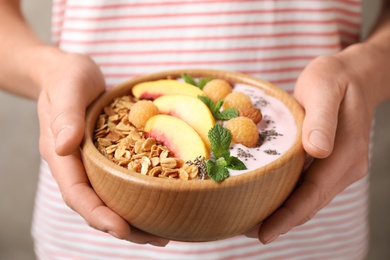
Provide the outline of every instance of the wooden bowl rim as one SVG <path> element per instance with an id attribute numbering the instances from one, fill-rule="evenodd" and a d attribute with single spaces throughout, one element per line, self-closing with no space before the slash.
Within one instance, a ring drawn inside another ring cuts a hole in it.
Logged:
<path id="1" fill-rule="evenodd" d="M 255 181 L 265 175 L 270 174 L 275 170 L 291 160 L 298 153 L 303 152 L 302 139 L 302 124 L 304 116 L 304 111 L 298 102 L 290 95 L 285 91 L 266 81 L 251 76 L 236 72 L 228 71 L 205 69 L 179 69 L 159 72 L 137 77 L 126 81 L 114 87 L 100 95 L 88 108 L 86 114 L 86 129 L 82 145 L 81 144 L 82 157 L 88 157 L 94 164 L 108 173 L 116 176 L 128 182 L 136 182 L 143 185 L 152 186 L 158 189 L 172 189 L 173 184 L 185 191 L 198 191 L 204 189 L 219 189 L 228 188 L 237 185 L 238 183 Z M 294 118 L 297 128 L 297 132 L 295 140 L 292 146 L 282 155 L 277 159 L 255 170 L 227 178 L 223 181 L 217 183 L 210 179 L 204 180 L 200 180 L 184 181 L 175 179 L 159 178 L 143 175 L 129 170 L 114 163 L 98 151 L 93 142 L 93 133 L 97 119 L 92 115 L 99 115 L 105 106 L 109 104 L 114 98 L 122 95 L 131 94 L 130 88 L 135 85 L 141 82 L 161 79 L 165 79 L 169 76 L 175 78 L 179 78 L 184 73 L 196 77 L 209 77 L 225 79 L 230 82 L 247 84 L 261 89 L 269 95 L 274 96 L 279 95 L 278 99 L 285 104 L 292 114 Z M 296 111 L 293 114 L 292 110 Z"/>

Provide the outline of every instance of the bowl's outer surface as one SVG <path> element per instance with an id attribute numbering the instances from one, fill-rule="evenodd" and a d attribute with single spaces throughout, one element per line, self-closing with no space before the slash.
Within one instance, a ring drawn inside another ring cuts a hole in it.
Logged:
<path id="1" fill-rule="evenodd" d="M 82 147 L 82 151 L 85 168 L 92 186 L 104 203 L 134 226 L 149 233 L 174 240 L 185 241 L 212 241 L 239 235 L 260 223 L 280 206 L 293 190 L 300 176 L 304 162 L 305 156 L 301 139 L 301 127 L 304 113 L 301 107 L 290 95 L 269 83 L 241 74 L 232 72 L 209 70 L 177 70 L 148 75 L 131 80 L 116 87 L 100 96 L 89 108 L 87 114 L 87 129 Z M 104 106 L 108 105 L 115 97 L 131 94 L 131 87 L 140 82 L 161 79 L 169 77 L 178 78 L 183 72 L 195 77 L 210 77 L 224 79 L 230 82 L 246 84 L 261 88 L 268 94 L 281 100 L 290 110 L 294 116 L 298 128 L 296 140 L 291 148 L 277 160 L 257 170 L 229 178 L 220 183 L 216 183 L 212 180 L 194 181 L 185 181 L 169 179 L 163 179 L 147 176 L 132 172 L 115 164 L 98 152 L 93 143 L 93 133 L 96 121 Z"/>

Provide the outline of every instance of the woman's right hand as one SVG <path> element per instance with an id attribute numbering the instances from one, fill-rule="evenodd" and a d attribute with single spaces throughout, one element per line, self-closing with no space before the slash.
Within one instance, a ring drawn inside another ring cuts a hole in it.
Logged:
<path id="1" fill-rule="evenodd" d="M 105 81 L 99 68 L 87 55 L 66 53 L 52 47 L 36 47 L 34 55 L 43 62 L 35 63 L 38 68 L 33 68 L 35 85 L 39 86 L 40 90 L 38 101 L 38 109 L 40 128 L 40 152 L 49 165 L 53 175 L 57 182 L 65 203 L 84 218 L 88 224 L 98 230 L 109 233 L 117 238 L 141 244 L 148 243 L 157 246 L 164 246 L 170 241 L 143 232 L 131 227 L 126 221 L 106 206 L 90 186 L 80 155 L 79 146 L 82 140 L 85 128 L 85 113 L 87 106 L 105 90 Z"/>

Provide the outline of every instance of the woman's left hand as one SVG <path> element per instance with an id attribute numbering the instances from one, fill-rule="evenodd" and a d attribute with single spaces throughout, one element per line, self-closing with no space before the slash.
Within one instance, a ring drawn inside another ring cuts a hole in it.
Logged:
<path id="1" fill-rule="evenodd" d="M 376 103 L 376 98 L 371 86 L 377 83 L 371 80 L 373 76 L 368 74 L 367 66 L 360 63 L 358 59 L 353 59 L 360 53 L 366 50 L 364 44 L 357 44 L 333 56 L 320 57 L 314 60 L 307 66 L 298 79 L 294 94 L 304 108 L 306 113 L 303 124 L 303 145 L 306 152 L 315 159 L 310 166 L 303 174 L 302 179 L 299 185 L 283 205 L 261 224 L 257 234 L 260 241 L 265 244 L 269 243 L 281 235 L 286 233 L 296 226 L 302 225 L 311 219 L 318 211 L 324 207 L 339 193 L 350 185 L 366 175 L 369 165 L 369 148 L 371 124 Z"/>

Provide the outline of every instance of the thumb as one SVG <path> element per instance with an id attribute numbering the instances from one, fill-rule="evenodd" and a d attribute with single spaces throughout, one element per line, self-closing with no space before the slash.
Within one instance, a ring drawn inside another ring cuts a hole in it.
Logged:
<path id="1" fill-rule="evenodd" d="M 85 102 L 78 102 L 74 99 L 70 99 L 73 97 L 69 93 L 65 93 L 68 95 L 63 95 L 63 99 L 58 101 L 57 102 L 58 98 L 52 96 L 50 102 L 52 105 L 51 129 L 54 137 L 55 146 L 55 150 L 58 155 L 67 155 L 71 153 L 78 147 L 82 140 L 85 128 L 84 117 L 85 119 L 85 111 L 86 107 Z"/>
<path id="2" fill-rule="evenodd" d="M 318 158 L 325 158 L 329 156 L 333 149 L 337 127 L 339 110 L 345 91 L 343 86 L 334 78 L 328 77 L 333 73 L 326 73 L 326 69 L 318 68 L 318 66 L 309 66 L 302 73 L 297 82 L 294 95 L 303 106 L 306 114 L 303 122 L 302 133 L 303 145 L 306 152 L 313 157 Z"/>
<path id="3" fill-rule="evenodd" d="M 77 72 L 70 73 L 69 80 L 63 80 L 55 86 L 49 89 L 47 94 L 50 103 L 51 117 L 50 126 L 54 138 L 55 150 L 58 155 L 68 155 L 78 149 L 83 137 L 85 129 L 85 112 L 88 105 L 104 90 L 105 85 L 104 78 L 95 64 L 90 61 L 89 66 L 85 66 Z"/>

